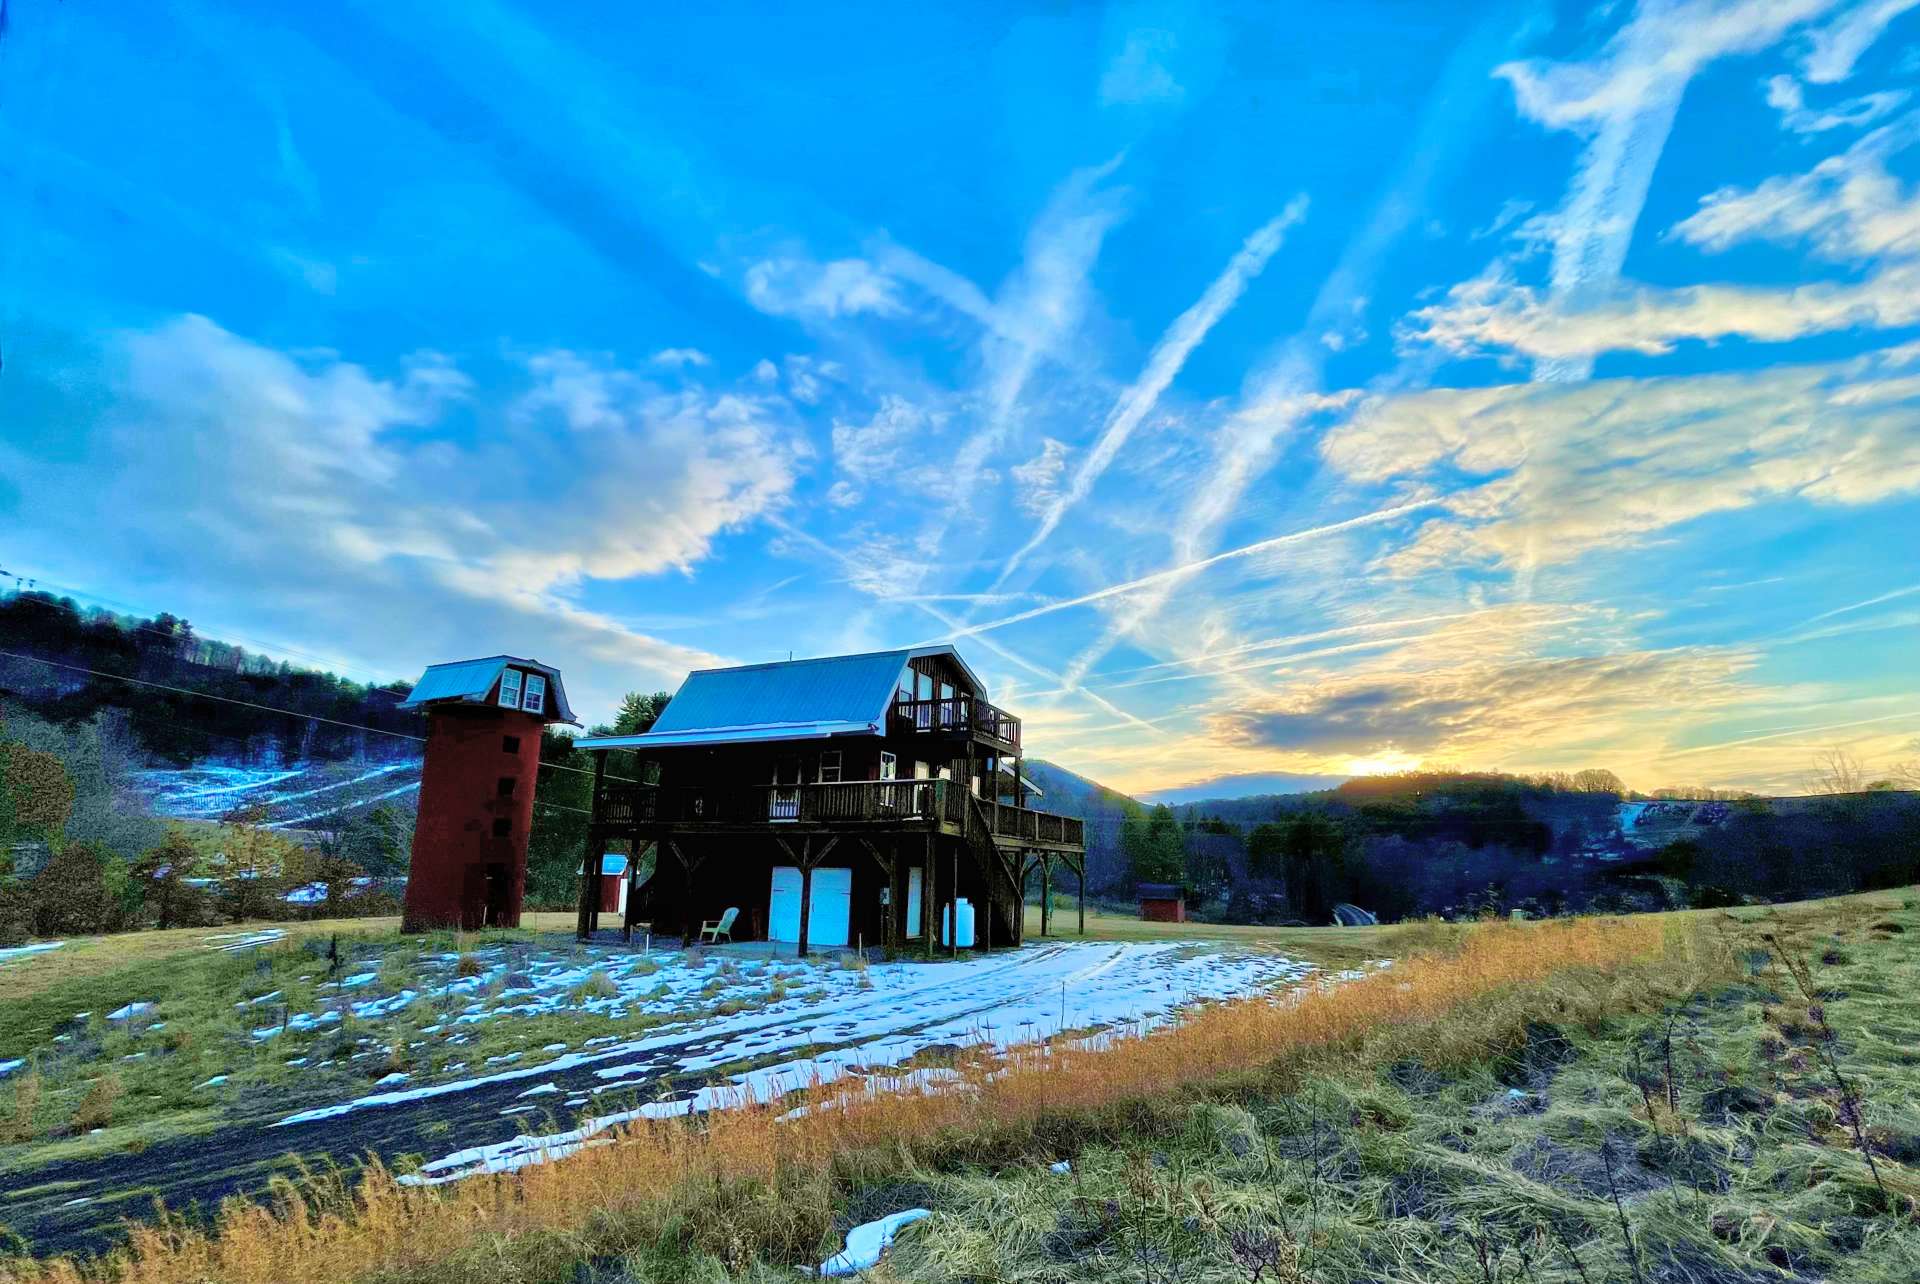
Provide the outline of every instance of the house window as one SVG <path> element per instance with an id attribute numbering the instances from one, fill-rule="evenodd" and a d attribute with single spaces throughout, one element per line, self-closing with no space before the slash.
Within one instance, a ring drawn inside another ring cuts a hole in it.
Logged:
<path id="1" fill-rule="evenodd" d="M 880 754 L 879 778 L 883 780 L 894 780 L 897 776 L 897 756 L 892 752 L 883 750 Z"/>
<path id="2" fill-rule="evenodd" d="M 497 796 L 501 798 L 511 798 L 516 790 L 516 779 L 512 777 L 499 777 L 497 784 Z"/>
<path id="3" fill-rule="evenodd" d="M 494 819 L 492 826 L 492 833 L 494 837 L 500 838 L 509 837 L 511 820 L 503 817 Z"/>
<path id="4" fill-rule="evenodd" d="M 503 669 L 500 681 L 498 703 L 504 708 L 520 708 L 522 675 L 520 671 L 512 668 Z"/>
<path id="5" fill-rule="evenodd" d="M 520 737 L 511 735 L 502 736 L 502 752 L 509 754 L 517 754 L 520 749 Z"/>
<path id="6" fill-rule="evenodd" d="M 934 692 L 934 679 L 927 673 L 916 673 L 917 687 L 917 698 L 921 700 L 932 700 Z"/>
<path id="7" fill-rule="evenodd" d="M 818 778 L 821 783 L 839 783 L 842 779 L 842 751 L 830 751 L 821 753 L 819 760 Z"/>
<path id="8" fill-rule="evenodd" d="M 528 712 L 538 714 L 544 713 L 544 701 L 546 680 L 543 675 L 529 673 L 526 677 L 522 708 Z"/>

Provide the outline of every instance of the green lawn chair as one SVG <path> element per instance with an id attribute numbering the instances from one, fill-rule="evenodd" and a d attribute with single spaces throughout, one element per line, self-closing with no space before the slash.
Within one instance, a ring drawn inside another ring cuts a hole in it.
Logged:
<path id="1" fill-rule="evenodd" d="M 740 912 L 737 907 L 729 907 L 723 914 L 720 919 L 704 921 L 699 935 L 704 943 L 709 940 L 716 946 L 723 936 L 730 943 L 732 942 L 731 929 Z"/>

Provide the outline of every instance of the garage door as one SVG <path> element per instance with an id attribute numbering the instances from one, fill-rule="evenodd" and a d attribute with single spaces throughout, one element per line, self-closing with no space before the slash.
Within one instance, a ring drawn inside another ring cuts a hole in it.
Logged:
<path id="1" fill-rule="evenodd" d="M 843 946 L 849 943 L 850 909 L 852 869 L 825 867 L 814 870 L 811 879 L 812 910 L 808 926 L 808 946 Z M 769 940 L 796 943 L 799 939 L 801 888 L 801 872 L 796 866 L 775 866 L 772 871 L 769 917 Z"/>
<path id="2" fill-rule="evenodd" d="M 849 943 L 850 909 L 852 870 L 848 868 L 821 867 L 813 872 L 811 880 L 811 910 L 808 935 L 809 946 L 843 946 Z"/>

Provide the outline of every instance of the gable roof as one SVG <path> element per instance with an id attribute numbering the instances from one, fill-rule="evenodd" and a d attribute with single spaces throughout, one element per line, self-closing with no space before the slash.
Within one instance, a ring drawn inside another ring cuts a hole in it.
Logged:
<path id="1" fill-rule="evenodd" d="M 986 690 L 951 645 L 942 645 L 702 670 L 690 673 L 653 727 L 642 735 L 589 737 L 576 740 L 576 748 L 593 749 L 714 744 L 880 734 L 903 672 L 912 659 L 936 655 L 952 658 L 984 699 Z"/>
<path id="2" fill-rule="evenodd" d="M 550 701 L 550 720 L 580 726 L 568 704 L 558 670 L 539 661 L 506 655 L 430 665 L 405 700 L 396 707 L 401 710 L 417 710 L 429 704 L 450 701 L 489 703 L 504 668 L 509 665 L 539 673 L 546 677 Z"/>

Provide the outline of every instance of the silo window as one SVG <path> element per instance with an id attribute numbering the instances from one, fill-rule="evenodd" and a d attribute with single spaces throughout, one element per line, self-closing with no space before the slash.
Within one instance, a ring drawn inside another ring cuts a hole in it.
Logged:
<path id="1" fill-rule="evenodd" d="M 522 676 L 521 671 L 511 668 L 505 668 L 500 679 L 498 702 L 500 706 L 510 708 L 519 708 L 521 704 L 521 696 Z"/>
<path id="2" fill-rule="evenodd" d="M 493 837 L 508 837 L 510 832 L 510 820 L 504 817 L 495 819 L 492 826 Z"/>
<path id="3" fill-rule="evenodd" d="M 511 735 L 502 737 L 502 751 L 509 754 L 517 754 L 520 749 L 520 737 Z"/>
<path id="4" fill-rule="evenodd" d="M 511 798 L 515 791 L 516 781 L 515 777 L 499 777 L 497 784 L 497 796 L 501 798 Z"/>
<path id="5" fill-rule="evenodd" d="M 546 681 L 543 675 L 535 674 L 526 675 L 522 708 L 527 712 L 539 714 L 544 712 L 544 700 Z"/>

